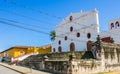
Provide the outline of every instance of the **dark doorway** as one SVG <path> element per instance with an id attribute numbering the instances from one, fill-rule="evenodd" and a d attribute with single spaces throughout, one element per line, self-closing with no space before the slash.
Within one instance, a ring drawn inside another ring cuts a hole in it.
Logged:
<path id="1" fill-rule="evenodd" d="M 91 51 L 92 45 L 92 41 L 88 41 L 87 44 L 87 50 L 90 51 Z"/>
<path id="2" fill-rule="evenodd" d="M 75 45 L 76 44 L 72 43 L 70 45 L 70 51 L 75 51 Z"/>
<path id="3" fill-rule="evenodd" d="M 62 49 L 60 45 L 58 48 L 58 52 L 62 52 Z"/>

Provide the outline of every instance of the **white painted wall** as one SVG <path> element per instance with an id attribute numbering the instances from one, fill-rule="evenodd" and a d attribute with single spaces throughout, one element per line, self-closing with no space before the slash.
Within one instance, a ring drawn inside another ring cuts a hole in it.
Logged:
<path id="1" fill-rule="evenodd" d="M 109 30 L 111 30 L 111 22 L 112 24 L 113 22 L 114 26 L 112 29 L 116 29 L 120 27 L 120 18 L 116 18 L 118 19 L 110 20 L 108 23 Z M 115 27 L 116 22 L 119 22 L 119 27 L 115 28 L 117 27 Z"/>
<path id="2" fill-rule="evenodd" d="M 98 14 L 97 10 L 92 10 L 94 11 L 86 12 L 72 13 L 61 22 L 55 29 L 56 34 L 56 38 L 52 45 L 52 48 L 55 48 L 57 52 L 59 46 L 63 47 L 62 48 L 62 51 L 70 51 L 70 43 L 74 42 L 75 46 L 75 51 L 80 51 L 87 50 L 86 47 L 87 49 L 86 45 L 87 41 L 90 40 L 95 41 L 99 31 L 99 27 Z M 91 33 L 91 38 L 89 39 L 87 38 L 87 33 Z M 71 16 L 73 17 L 73 21 L 71 22 L 69 21 L 69 17 Z M 80 37 L 77 37 L 76 35 L 78 31 L 80 33 Z M 71 25 L 73 27 L 73 31 L 71 33 L 70 30 Z M 66 36 L 69 38 L 66 40 L 64 40 L 65 35 Z M 61 41 L 61 45 L 58 44 L 59 40 Z"/>
<path id="3" fill-rule="evenodd" d="M 110 30 L 106 31 L 100 33 L 101 38 L 108 37 L 112 37 L 114 39 L 115 43 L 120 44 L 120 26 L 119 27 L 115 28 L 115 24 L 118 20 L 119 24 L 120 25 L 120 18 L 117 19 L 111 20 L 110 20 L 108 24 L 109 29 Z M 110 27 L 111 23 L 114 23 L 114 27 L 111 29 Z"/>
<path id="4" fill-rule="evenodd" d="M 108 37 L 112 37 L 114 39 L 115 43 L 120 44 L 120 28 L 116 28 L 118 29 L 113 29 L 108 31 L 102 32 L 100 34 L 101 38 Z"/>

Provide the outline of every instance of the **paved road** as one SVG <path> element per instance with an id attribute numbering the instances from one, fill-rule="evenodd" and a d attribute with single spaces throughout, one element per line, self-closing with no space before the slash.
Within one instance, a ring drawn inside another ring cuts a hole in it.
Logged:
<path id="1" fill-rule="evenodd" d="M 0 67 L 0 74 L 22 74 L 20 73 L 19 73 L 8 68 L 1 66 Z"/>
<path id="2" fill-rule="evenodd" d="M 30 68 L 19 66 L 15 65 L 11 65 L 4 63 L 0 62 L 0 74 L 18 74 L 22 73 L 23 74 L 23 73 L 28 74 L 51 74 L 53 73 L 42 72 L 44 71 L 34 70 L 35 69 L 30 70 Z M 14 70 L 16 70 L 13 72 L 17 71 L 21 73 L 9 73 L 11 72 L 3 73 L 6 71 L 6 67 Z M 2 72 L 2 67 L 5 67 L 5 68 Z"/>

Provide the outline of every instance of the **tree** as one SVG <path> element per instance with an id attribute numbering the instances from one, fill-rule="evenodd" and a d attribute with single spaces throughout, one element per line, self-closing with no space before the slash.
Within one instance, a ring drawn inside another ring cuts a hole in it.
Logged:
<path id="1" fill-rule="evenodd" d="M 50 32 L 50 37 L 53 42 L 55 40 L 56 34 L 54 30 Z"/>

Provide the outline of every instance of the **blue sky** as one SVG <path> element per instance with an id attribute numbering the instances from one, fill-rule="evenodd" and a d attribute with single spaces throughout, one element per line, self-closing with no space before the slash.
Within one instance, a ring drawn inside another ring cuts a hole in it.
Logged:
<path id="1" fill-rule="evenodd" d="M 66 17 L 71 13 L 83 11 L 90 11 L 94 9 L 95 8 L 98 10 L 99 14 L 100 31 L 108 30 L 108 21 L 120 17 L 120 7 L 119 9 L 120 0 L 7 0 L 8 2 L 3 1 L 5 0 L 0 0 L 0 18 L 2 18 L 12 20 L 23 23 L 26 23 L 27 25 L 26 26 L 22 24 L 15 24 L 22 26 L 45 32 L 50 33 L 51 30 L 54 30 L 55 26 L 60 23 L 62 19 Z M 7 49 L 13 46 L 19 45 L 20 46 L 39 46 L 52 43 L 48 34 L 39 33 L 27 30 L 14 27 L 6 24 L 0 23 L 0 51 L 6 50 Z M 42 13 L 40 13 L 37 11 L 31 10 L 17 5 L 11 4 L 11 2 L 15 2 L 15 3 L 24 5 L 28 7 L 33 8 L 37 10 L 42 11 Z M 14 12 L 18 14 L 23 15 L 36 19 L 37 20 L 30 19 L 16 15 L 10 12 L 12 12 Z M 54 16 L 61 17 L 60 19 L 53 17 Z M 35 26 L 29 26 L 28 24 L 33 25 Z M 0 19 L 0 21 L 2 20 L 3 22 L 3 19 Z M 40 26 L 38 27 L 34 27 L 36 26 Z M 8 11 L 10 11 L 9 12 L 5 12 Z M 5 11 L 2 10 L 4 9 Z M 43 21 L 45 22 L 40 22 Z M 47 15 L 48 14 L 50 15 Z M 41 21 L 38 21 L 39 20 Z"/>

